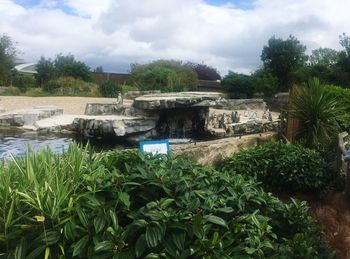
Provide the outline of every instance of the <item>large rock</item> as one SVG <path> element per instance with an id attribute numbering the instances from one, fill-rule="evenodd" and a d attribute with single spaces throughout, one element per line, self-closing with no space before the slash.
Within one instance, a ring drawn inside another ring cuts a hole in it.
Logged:
<path id="1" fill-rule="evenodd" d="M 63 114 L 63 109 L 55 107 L 56 106 L 37 106 L 31 109 L 26 109 L 16 110 L 9 112 L 7 112 L 0 114 L 0 126 L 7 126 L 28 127 L 32 127 L 35 123 L 36 121 L 54 116 Z"/>
<path id="2" fill-rule="evenodd" d="M 171 145 L 171 152 L 176 155 L 186 155 L 190 159 L 196 163 L 208 165 L 212 165 L 243 148 L 255 146 L 265 142 L 269 141 L 277 135 L 273 132 L 267 132 L 260 134 L 250 135 L 239 137 L 233 137 L 208 141 L 200 142 L 196 142 L 188 144 Z"/>
<path id="3" fill-rule="evenodd" d="M 147 132 L 154 129 L 156 126 L 158 119 L 157 117 L 151 117 L 147 118 L 141 117 L 136 117 L 116 115 L 110 115 L 108 116 L 84 116 L 76 117 L 73 122 L 73 127 L 76 131 L 80 133 L 86 137 L 106 137 L 111 136 L 118 137 L 122 137 L 134 134 L 135 133 L 140 133 Z"/>
<path id="4" fill-rule="evenodd" d="M 184 108 L 191 107 L 202 102 L 206 100 L 217 100 L 221 95 L 221 93 L 211 92 L 180 92 L 178 93 L 168 93 L 154 94 L 146 95 L 138 97 L 134 100 L 133 106 L 140 109 L 149 110 L 160 110 L 165 109 Z M 203 103 L 202 107 L 207 107 L 211 104 Z"/>
<path id="5" fill-rule="evenodd" d="M 115 103 L 88 103 L 86 106 L 85 111 L 85 115 L 119 115 L 123 114 L 125 107 L 124 109 L 123 105 Z"/>

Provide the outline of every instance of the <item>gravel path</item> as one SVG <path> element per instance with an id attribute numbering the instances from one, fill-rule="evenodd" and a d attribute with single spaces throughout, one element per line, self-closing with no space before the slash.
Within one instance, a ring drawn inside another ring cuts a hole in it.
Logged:
<path id="1" fill-rule="evenodd" d="M 116 98 L 103 98 L 81 97 L 36 97 L 14 96 L 0 96 L 0 107 L 1 107 L 8 111 L 19 109 L 33 108 L 34 106 L 43 105 L 53 105 L 63 109 L 64 114 L 84 114 L 86 103 L 109 103 L 116 102 Z M 129 102 L 126 99 L 125 102 Z"/>

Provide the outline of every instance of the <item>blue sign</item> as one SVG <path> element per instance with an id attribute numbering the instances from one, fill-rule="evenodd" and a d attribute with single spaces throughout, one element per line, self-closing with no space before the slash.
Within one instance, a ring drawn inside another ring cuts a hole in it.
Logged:
<path id="1" fill-rule="evenodd" d="M 170 150 L 169 140 L 159 140 L 157 141 L 141 141 L 139 144 L 139 148 L 142 153 L 163 154 L 169 154 Z"/>

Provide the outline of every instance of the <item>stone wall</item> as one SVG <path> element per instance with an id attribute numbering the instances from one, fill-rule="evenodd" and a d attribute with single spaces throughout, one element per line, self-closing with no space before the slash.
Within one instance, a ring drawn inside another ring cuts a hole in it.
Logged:
<path id="1" fill-rule="evenodd" d="M 255 146 L 271 140 L 277 135 L 273 132 L 268 132 L 266 133 L 258 134 L 239 137 L 234 137 L 201 142 L 196 142 L 188 144 L 171 145 L 171 152 L 175 155 L 186 155 L 190 159 L 196 163 L 208 165 L 212 165 L 226 157 L 236 152 L 242 148 L 246 148 Z"/>

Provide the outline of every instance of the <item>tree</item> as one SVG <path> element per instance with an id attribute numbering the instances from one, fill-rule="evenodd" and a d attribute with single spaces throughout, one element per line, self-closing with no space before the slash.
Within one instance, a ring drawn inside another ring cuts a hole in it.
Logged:
<path id="1" fill-rule="evenodd" d="M 8 35 L 4 34 L 0 36 L 0 85 L 6 85 L 10 83 L 11 79 L 11 69 L 14 67 L 15 63 L 15 59 L 18 53 L 18 51 L 16 47 L 16 44 Z"/>
<path id="2" fill-rule="evenodd" d="M 278 80 L 280 90 L 287 90 L 294 79 L 294 73 L 307 62 L 307 55 L 305 54 L 306 48 L 304 45 L 302 45 L 298 39 L 291 35 L 290 35 L 288 39 L 284 40 L 280 38 L 271 37 L 268 42 L 268 45 L 263 48 L 261 56 L 261 60 L 262 60 L 265 68 L 270 70 L 271 72 Z"/>
<path id="3" fill-rule="evenodd" d="M 91 72 L 89 67 L 84 63 L 80 61 L 76 61 L 74 56 L 72 55 L 63 56 L 62 54 L 58 54 L 55 59 L 54 62 L 55 69 L 58 76 L 70 76 L 74 78 L 83 80 L 84 81 L 91 81 Z"/>
<path id="4" fill-rule="evenodd" d="M 101 66 L 97 66 L 94 70 L 93 72 L 98 73 L 103 73 L 104 71 L 103 67 Z"/>
<path id="5" fill-rule="evenodd" d="M 230 71 L 229 71 L 228 75 L 227 75 L 221 80 L 221 84 L 225 92 L 227 92 L 230 98 L 251 98 L 253 95 L 254 91 L 254 87 L 251 76 Z"/>
<path id="6" fill-rule="evenodd" d="M 187 65 L 193 68 L 193 69 L 197 74 L 199 80 L 209 80 L 213 81 L 220 80 L 221 78 L 221 77 L 217 70 L 214 68 L 205 64 L 194 63 L 188 62 Z"/>
<path id="7" fill-rule="evenodd" d="M 336 74 L 336 65 L 339 60 L 339 52 L 333 49 L 327 48 L 320 48 L 313 50 L 311 55 L 309 59 L 308 73 L 309 77 L 317 77 L 323 82 L 332 84 L 337 83 Z"/>
<path id="8" fill-rule="evenodd" d="M 37 73 L 36 75 L 37 83 L 43 87 L 50 81 L 56 78 L 57 76 L 55 68 L 54 63 L 51 59 L 46 59 L 43 57 L 41 57 L 36 66 Z"/>
<path id="9" fill-rule="evenodd" d="M 263 68 L 255 71 L 251 76 L 252 80 L 253 88 L 255 92 L 262 93 L 266 96 L 270 97 L 277 92 L 278 86 L 278 79 L 274 76 L 272 74 L 269 70 Z"/>
<path id="10" fill-rule="evenodd" d="M 339 52 L 339 59 L 337 65 L 337 74 L 336 74 L 338 81 L 339 84 L 343 86 L 350 87 L 350 38 L 344 32 L 343 34 L 339 36 L 339 41 L 340 45 L 345 49 Z"/>
<path id="11" fill-rule="evenodd" d="M 313 49 L 312 53 L 309 58 L 309 61 L 312 66 L 324 66 L 329 67 L 334 65 L 337 63 L 339 56 L 338 50 L 337 52 L 336 50 L 329 48 L 319 48 L 314 50 Z"/>
<path id="12" fill-rule="evenodd" d="M 144 90 L 160 90 L 166 92 L 174 92 L 192 90 L 196 89 L 198 84 L 198 79 L 197 75 L 193 69 L 189 65 L 184 64 L 180 61 L 168 60 L 157 60 L 150 63 L 141 65 L 142 64 L 135 64 L 131 65 L 131 76 L 135 84 L 139 89 Z"/>
<path id="13" fill-rule="evenodd" d="M 47 58 L 41 57 L 36 66 L 37 70 L 37 74 L 36 76 L 37 82 L 45 88 L 48 87 L 50 81 L 54 80 L 60 77 L 71 77 L 82 80 L 87 82 L 91 81 L 91 75 L 90 68 L 84 63 L 80 61 L 76 61 L 73 55 L 62 56 L 62 54 L 58 54 L 54 60 Z"/>

